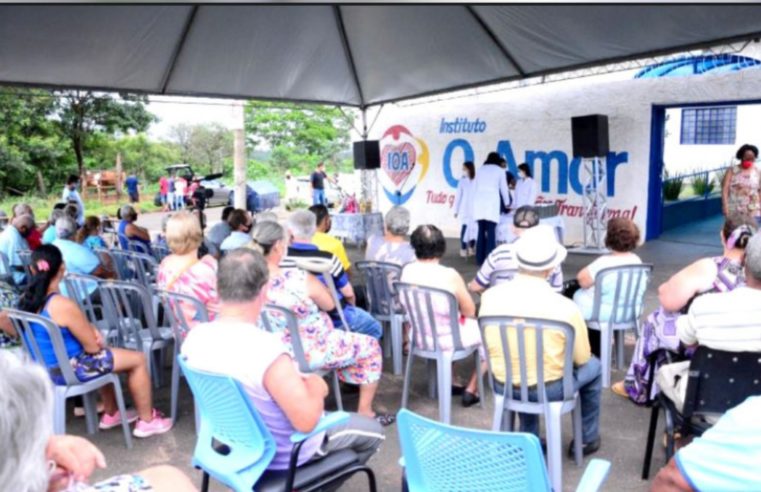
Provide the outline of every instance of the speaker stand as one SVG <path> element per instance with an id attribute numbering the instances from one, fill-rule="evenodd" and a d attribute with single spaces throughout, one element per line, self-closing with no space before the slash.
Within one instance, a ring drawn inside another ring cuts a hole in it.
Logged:
<path id="1" fill-rule="evenodd" d="M 583 246 L 569 249 L 570 253 L 601 255 L 609 252 L 603 243 L 607 229 L 607 194 L 606 163 L 605 157 L 594 157 L 592 158 L 582 158 L 583 181 L 583 213 L 582 217 L 583 223 Z"/>
<path id="2" fill-rule="evenodd" d="M 367 212 L 372 212 L 379 211 L 378 194 L 378 184 L 377 169 L 373 169 L 369 170 L 365 169 L 366 170 L 360 170 L 360 176 L 361 186 L 360 199 L 371 204 Z"/>

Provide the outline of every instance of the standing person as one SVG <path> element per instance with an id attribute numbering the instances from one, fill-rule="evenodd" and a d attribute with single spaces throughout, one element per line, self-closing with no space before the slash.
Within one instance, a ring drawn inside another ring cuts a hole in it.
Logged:
<path id="1" fill-rule="evenodd" d="M 459 181 L 456 193 L 454 206 L 455 212 L 455 218 L 458 218 L 460 222 L 460 240 L 461 244 L 460 251 L 460 256 L 464 258 L 475 255 L 476 238 L 478 234 L 478 225 L 473 219 L 473 189 L 476 176 L 474 162 L 468 161 L 463 164 L 463 173 L 462 177 Z"/>
<path id="2" fill-rule="evenodd" d="M 473 187 L 474 191 L 473 208 L 473 218 L 478 222 L 478 234 L 476 248 L 477 265 L 481 266 L 487 257 L 496 247 L 496 227 L 500 219 L 500 196 L 505 204 L 511 201 L 509 191 L 505 177 L 505 172 L 501 166 L 501 158 L 497 152 L 491 152 L 476 176 Z"/>
<path id="3" fill-rule="evenodd" d="M 167 208 L 173 211 L 176 210 L 175 201 L 175 176 L 170 175 L 167 181 Z"/>
<path id="4" fill-rule="evenodd" d="M 127 190 L 130 202 L 131 203 L 135 203 L 139 202 L 139 183 L 138 179 L 134 173 L 130 173 L 130 174 L 125 181 L 125 186 Z"/>
<path id="5" fill-rule="evenodd" d="M 725 217 L 738 214 L 753 217 L 757 223 L 761 226 L 761 171 L 755 164 L 758 154 L 758 147 L 746 144 L 739 148 L 735 157 L 740 161 L 739 165 L 728 168 L 722 183 L 722 209 Z"/>
<path id="6" fill-rule="evenodd" d="M 78 208 L 78 212 L 76 220 L 78 225 L 80 226 L 84 225 L 85 215 L 85 209 L 84 204 L 77 190 L 79 183 L 79 178 L 75 175 L 70 175 L 67 179 L 62 195 L 62 201 L 67 204 L 71 201 L 76 202 Z"/>
<path id="7" fill-rule="evenodd" d="M 174 181 L 175 193 L 175 210 L 183 210 L 185 207 L 185 195 L 187 187 L 187 183 L 185 179 L 181 176 L 177 176 Z"/>
<path id="8" fill-rule="evenodd" d="M 159 180 L 159 189 L 160 201 L 162 205 L 162 211 L 166 211 L 169 209 L 168 204 L 169 181 L 166 176 L 162 175 Z"/>
<path id="9" fill-rule="evenodd" d="M 320 162 L 317 166 L 316 170 L 311 174 L 310 181 L 313 193 L 313 205 L 328 205 L 325 193 L 325 180 L 329 179 L 325 171 L 324 163 Z"/>
<path id="10" fill-rule="evenodd" d="M 527 163 L 523 163 L 518 166 L 518 173 L 519 177 L 515 186 L 515 195 L 514 208 L 518 208 L 527 205 L 533 206 L 536 201 L 538 193 L 536 182 L 533 178 L 531 169 Z"/>

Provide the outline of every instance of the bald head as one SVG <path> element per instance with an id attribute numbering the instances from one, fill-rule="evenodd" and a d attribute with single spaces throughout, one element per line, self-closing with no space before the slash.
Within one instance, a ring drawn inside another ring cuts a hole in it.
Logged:
<path id="1" fill-rule="evenodd" d="M 17 229 L 22 236 L 26 236 L 33 228 L 35 224 L 34 219 L 31 215 L 23 214 L 13 218 L 11 223 L 13 227 Z"/>

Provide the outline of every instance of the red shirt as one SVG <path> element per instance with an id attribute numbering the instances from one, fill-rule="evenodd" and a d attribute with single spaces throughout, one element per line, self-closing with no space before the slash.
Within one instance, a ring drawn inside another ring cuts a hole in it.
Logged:
<path id="1" fill-rule="evenodd" d="M 31 231 L 26 238 L 25 238 L 31 250 L 36 250 L 42 243 L 42 235 L 39 230 L 39 229 L 35 227 Z"/>
<path id="2" fill-rule="evenodd" d="M 160 195 L 164 195 L 168 194 L 169 183 L 166 177 L 162 176 L 159 181 L 160 191 Z"/>

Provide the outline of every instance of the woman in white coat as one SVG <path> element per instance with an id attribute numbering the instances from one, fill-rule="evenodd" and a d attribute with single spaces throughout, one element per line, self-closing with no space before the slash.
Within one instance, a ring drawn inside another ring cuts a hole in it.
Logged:
<path id="1" fill-rule="evenodd" d="M 504 170 L 501 166 L 501 159 L 498 153 L 490 152 L 483 166 L 479 170 L 474 183 L 473 217 L 478 223 L 478 235 L 476 247 L 476 257 L 478 266 L 482 265 L 486 258 L 496 246 L 496 227 L 500 220 L 501 207 L 500 196 L 505 204 L 511 201 Z"/>
<path id="2" fill-rule="evenodd" d="M 474 255 L 478 228 L 477 224 L 473 218 L 473 197 L 475 174 L 475 167 L 473 162 L 468 161 L 463 164 L 463 174 L 459 182 L 455 197 L 454 210 L 455 208 L 455 218 L 458 218 L 461 226 L 460 231 L 460 239 L 461 243 L 460 256 L 464 258 Z"/>
<path id="3" fill-rule="evenodd" d="M 515 197 L 514 208 L 516 209 L 526 205 L 534 206 L 538 195 L 537 185 L 532 176 L 531 168 L 529 167 L 527 163 L 523 163 L 518 166 L 518 171 L 519 177 L 515 189 Z"/>

